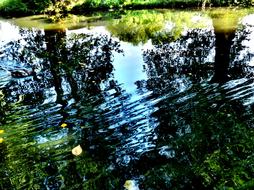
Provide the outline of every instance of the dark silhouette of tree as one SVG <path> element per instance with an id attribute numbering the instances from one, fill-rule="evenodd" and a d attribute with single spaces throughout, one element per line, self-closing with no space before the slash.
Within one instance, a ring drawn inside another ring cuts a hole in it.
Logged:
<path id="1" fill-rule="evenodd" d="M 148 172 L 148 179 L 143 184 L 146 188 L 151 187 L 155 189 L 198 189 L 220 187 L 234 187 L 241 184 L 246 187 L 253 187 L 251 180 L 239 174 L 239 177 L 235 184 L 230 176 L 235 176 L 239 173 L 235 170 L 226 170 L 234 165 L 241 171 L 247 170 L 243 163 L 248 160 L 249 153 L 251 146 L 248 142 L 252 137 L 246 133 L 246 136 L 239 137 L 242 131 L 253 133 L 253 130 L 249 128 L 249 122 L 253 120 L 246 116 L 252 115 L 252 111 L 243 106 L 242 102 L 237 99 L 235 100 L 227 99 L 227 90 L 222 86 L 216 83 L 224 83 L 230 80 L 252 76 L 252 67 L 248 65 L 248 61 L 251 59 L 252 55 L 247 52 L 244 58 L 240 60 L 239 56 L 242 49 L 247 49 L 243 45 L 243 41 L 248 39 L 248 35 L 249 31 L 248 26 L 242 27 L 236 31 L 237 21 L 233 22 L 229 30 L 217 26 L 217 20 L 213 19 L 214 31 L 210 30 L 191 30 L 185 35 L 173 42 L 167 44 L 157 45 L 151 50 L 145 51 L 143 55 L 147 68 L 149 79 L 140 87 L 147 88 L 153 92 L 153 96 L 162 99 L 156 104 L 157 110 L 151 115 L 157 119 L 159 123 L 156 129 L 158 136 L 158 147 L 167 145 L 167 152 L 174 152 L 173 156 L 167 159 L 154 152 L 149 156 L 144 154 L 140 161 L 151 166 L 146 168 L 144 172 Z M 170 179 L 162 176 L 160 185 L 154 184 L 148 182 L 161 175 L 170 177 Z M 241 146 L 247 149 L 245 153 L 234 148 Z M 211 60 L 212 52 L 213 48 L 215 48 L 214 60 Z M 252 176 L 251 171 L 249 169 L 245 176 Z M 227 152 L 230 148 L 232 155 Z M 234 160 L 240 160 L 236 163 Z M 251 79 L 248 83 L 252 83 Z M 241 140 L 237 140 L 238 136 Z"/>
<path id="2" fill-rule="evenodd" d="M 29 125 L 25 124 L 20 128 L 18 124 L 11 127 L 26 131 L 35 130 L 41 130 L 40 135 L 44 138 L 51 138 L 52 133 L 46 129 L 50 126 L 59 126 L 64 122 L 69 128 L 68 133 L 75 134 L 82 133 L 81 127 L 77 129 L 73 126 L 79 126 L 85 123 L 86 116 L 94 113 L 86 113 L 87 109 L 91 111 L 96 107 L 97 101 L 104 102 L 101 86 L 102 83 L 107 83 L 107 81 L 112 75 L 113 67 L 112 63 L 113 59 L 113 52 L 117 52 L 121 53 L 119 43 L 105 35 L 95 36 L 87 34 L 75 34 L 67 36 L 65 30 L 38 31 L 34 30 L 20 30 L 21 38 L 16 41 L 12 41 L 3 48 L 5 56 L 2 59 L 13 62 L 11 68 L 6 65 L 2 65 L 2 69 L 10 74 L 10 79 L 1 89 L 2 97 L 1 101 L 5 106 L 0 106 L 1 109 L 7 109 L 1 114 L 11 122 L 15 122 L 17 118 L 21 115 L 31 120 Z M 22 158 L 22 162 L 26 162 L 26 158 L 41 164 L 39 165 L 34 164 L 32 170 L 38 173 L 28 173 L 27 165 L 24 165 L 18 176 L 14 174 L 15 169 L 10 169 L 13 163 L 5 162 L 6 173 L 12 172 L 12 179 L 16 181 L 11 187 L 33 188 L 26 182 L 18 184 L 19 178 L 26 177 L 42 188 L 48 188 L 52 187 L 59 188 L 62 183 L 61 176 L 64 176 L 66 185 L 71 186 L 89 188 L 99 184 L 98 179 L 105 179 L 103 185 L 110 185 L 110 181 L 106 180 L 109 176 L 104 172 L 107 165 L 95 163 L 89 155 L 85 155 L 86 159 L 77 164 L 75 161 L 71 162 L 64 168 L 59 169 L 54 158 L 50 159 L 48 155 L 61 154 L 70 148 L 75 143 L 81 143 L 82 139 L 79 137 L 57 147 L 53 144 L 49 145 L 54 151 L 42 149 L 38 149 L 34 147 L 28 148 L 30 142 L 34 142 L 38 136 L 32 136 L 31 134 L 19 133 L 15 138 L 18 143 L 26 145 L 18 151 L 16 146 L 8 154 L 13 161 L 18 158 Z M 10 72 L 21 70 L 36 72 L 32 75 L 15 78 Z M 57 98 L 56 102 L 41 104 L 45 101 L 49 101 L 47 93 L 56 93 Z M 33 108 L 37 110 L 35 115 L 21 112 L 25 108 Z M 78 167 L 82 174 L 72 172 L 73 176 L 69 176 L 68 172 L 68 168 L 74 169 Z M 43 124 L 38 129 L 31 126 L 32 122 Z M 71 111 L 67 104 L 69 100 L 75 101 Z M 74 184 L 83 180 L 82 176 L 86 176 L 88 179 L 84 184 Z M 71 115 L 73 110 L 81 117 L 73 119 Z M 41 109 L 49 109 L 39 117 Z M 97 180 L 92 178 L 95 175 L 100 176 Z M 20 119 L 24 123 L 26 119 L 22 117 Z M 12 155 L 16 150 L 16 158 Z M 35 154 L 40 156 L 32 159 Z M 0 123 L 5 123 L 4 118 Z M 96 165 L 96 169 L 90 170 Z M 89 119 L 87 124 L 92 123 Z M 21 153 L 29 151 L 27 154 Z M 6 179 L 5 175 L 0 174 Z M 85 169 L 81 168 L 86 165 Z M 52 87 L 55 91 L 52 92 Z"/>
<path id="3" fill-rule="evenodd" d="M 173 92 L 180 91 L 194 83 L 200 82 L 204 80 L 207 80 L 211 77 L 213 66 L 212 64 L 207 58 L 210 53 L 213 46 L 213 35 L 211 31 L 207 30 L 196 29 L 188 32 L 186 36 L 184 36 L 175 42 L 167 44 L 160 45 L 156 45 L 154 49 L 146 51 L 143 55 L 147 68 L 147 73 L 149 77 L 147 84 L 147 88 L 151 90 L 155 93 L 162 94 L 166 92 Z M 192 42 L 188 41 L 192 40 Z"/>
<path id="4" fill-rule="evenodd" d="M 252 60 L 254 55 L 246 45 L 244 45 L 244 42 L 251 40 L 250 35 L 253 27 L 247 24 L 243 25 L 240 25 L 239 29 L 236 31 L 232 46 L 231 47 L 231 53 L 230 51 L 231 58 L 229 66 L 228 73 L 230 79 L 249 78 L 253 76 L 253 67 L 254 66 L 250 65 L 250 61 Z M 240 55 L 242 54 L 244 50 L 244 54 Z"/>
<path id="5" fill-rule="evenodd" d="M 54 84 L 58 99 L 60 102 L 61 97 L 63 96 L 62 81 L 61 73 L 60 68 L 61 60 L 66 60 L 66 52 L 65 54 L 66 46 L 66 41 L 65 43 L 66 37 L 66 33 L 65 29 L 61 29 L 63 30 L 45 30 L 45 36 L 46 50 L 48 54 L 49 64 L 49 70 L 53 77 L 53 84 Z"/>
<path id="6" fill-rule="evenodd" d="M 54 86 L 58 95 L 63 93 L 62 84 L 64 77 L 72 88 L 71 92 L 73 96 L 77 98 L 77 92 L 80 90 L 88 92 L 91 94 L 100 92 L 100 83 L 106 80 L 110 76 L 113 69 L 112 63 L 113 55 L 113 51 L 122 52 L 119 48 L 119 44 L 108 37 L 103 35 L 96 37 L 87 34 L 71 35 L 67 40 L 65 30 L 46 30 L 44 35 L 41 31 L 32 32 L 34 31 L 22 31 L 24 38 L 6 45 L 5 56 L 3 59 L 8 59 L 19 63 L 21 65 L 11 70 L 17 70 L 26 68 L 27 70 L 32 69 L 37 70 L 37 76 L 34 80 L 40 80 L 45 85 Z M 25 44 L 24 46 L 20 45 L 22 40 Z"/>
<path id="7" fill-rule="evenodd" d="M 248 39 L 248 35 L 250 32 L 247 25 L 243 26 L 239 23 L 240 17 L 245 15 L 235 15 L 234 13 L 228 12 L 223 13 L 217 12 L 219 13 L 211 13 L 211 18 L 212 18 L 215 37 L 215 52 L 214 69 L 215 73 L 211 81 L 218 83 L 224 83 L 231 79 L 238 78 L 243 75 L 247 76 L 246 70 L 250 71 L 250 67 L 245 63 L 248 63 L 252 57 L 251 53 L 247 52 L 243 60 L 239 64 L 239 60 L 237 61 L 238 58 L 242 49 L 248 50 L 246 46 L 245 48 L 243 42 Z"/>
<path id="8" fill-rule="evenodd" d="M 217 14 L 213 20 L 213 24 L 215 37 L 215 61 L 214 63 L 215 73 L 212 80 L 214 82 L 224 82 L 228 80 L 228 69 L 230 61 L 230 53 L 231 47 L 233 43 L 233 38 L 234 40 L 237 24 L 237 18 L 234 19 L 228 29 L 226 25 L 224 29 L 221 23 L 226 22 L 228 18 L 224 17 L 223 16 L 218 19 L 216 18 Z"/>

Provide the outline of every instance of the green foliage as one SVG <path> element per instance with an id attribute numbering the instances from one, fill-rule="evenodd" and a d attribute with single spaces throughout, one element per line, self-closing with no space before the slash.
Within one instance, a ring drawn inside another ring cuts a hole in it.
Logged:
<path id="1" fill-rule="evenodd" d="M 207 4 L 209 4 L 217 6 L 252 6 L 254 2 L 253 0 L 243 0 L 239 1 L 229 0 L 211 0 L 207 2 L 209 3 Z"/>
<path id="2" fill-rule="evenodd" d="M 0 2 L 0 8 L 1 14 L 10 14 L 15 15 L 24 14 L 28 12 L 28 10 L 26 6 L 22 1 L 23 0 L 4 0 Z"/>
<path id="3" fill-rule="evenodd" d="M 73 10 L 81 12 L 102 9 L 109 9 L 116 8 L 114 9 L 123 8 L 132 9 L 139 8 L 154 8 L 158 7 L 163 8 L 179 7 L 180 8 L 186 7 L 221 6 L 252 6 L 254 2 L 253 0 L 236 1 L 230 0 L 202 0 L 204 1 L 196 0 L 145 0 L 147 1 L 139 0 L 64 0 L 60 1 L 48 0 L 27 0 L 29 1 L 21 0 L 2 0 L 0 3 L 1 14 L 6 14 L 11 15 L 18 16 L 22 14 L 37 14 L 43 12 L 49 14 L 51 21 L 58 21 L 62 18 L 68 15 L 67 13 Z"/>
<path id="4" fill-rule="evenodd" d="M 24 0 L 23 1 L 27 8 L 35 13 L 40 13 L 44 11 L 47 6 L 48 8 L 49 4 L 50 6 L 51 0 L 28 0 L 24 1 Z"/>
<path id="5" fill-rule="evenodd" d="M 254 184 L 253 175 L 254 171 L 253 167 L 254 161 L 253 153 L 254 145 L 254 129 L 249 127 L 241 119 L 238 112 L 241 109 L 235 109 L 235 102 L 230 105 L 222 105 L 219 110 L 216 110 L 198 105 L 193 111 L 191 118 L 191 132 L 187 133 L 182 136 L 177 136 L 172 139 L 171 145 L 176 152 L 176 156 L 164 164 L 149 170 L 145 174 L 146 179 L 143 183 L 144 189 L 231 189 L 254 189 Z"/>
<path id="6" fill-rule="evenodd" d="M 175 40 L 179 38 L 182 34 L 185 28 L 202 28 L 207 25 L 207 21 L 205 17 L 197 23 L 198 22 L 193 22 L 193 18 L 199 14 L 193 11 L 181 11 L 177 12 L 171 11 L 160 11 L 144 10 L 136 11 L 128 12 L 119 19 L 112 20 L 107 26 L 107 29 L 115 36 L 124 41 L 130 42 L 136 45 L 140 43 L 145 43 L 148 39 L 152 39 L 154 43 L 158 44 L 163 42 Z"/>
<path id="7" fill-rule="evenodd" d="M 112 34 L 120 38 L 121 40 L 131 42 L 134 44 L 137 44 L 141 42 L 145 43 L 148 39 L 155 35 L 155 33 L 162 29 L 164 25 L 165 21 L 164 16 L 161 14 L 156 14 L 156 12 L 142 11 L 136 11 L 138 12 L 133 12 L 125 15 L 119 20 L 112 20 L 107 26 L 107 27 Z"/>
<path id="8" fill-rule="evenodd" d="M 141 0 L 86 0 L 82 6 L 83 9 L 100 9 L 117 8 L 121 7 L 126 8 L 140 8 L 167 7 L 191 7 L 212 6 L 239 6 L 237 5 L 245 6 L 249 6 L 253 5 L 253 0 L 236 1 L 230 0 L 178 0 L 169 0 L 171 1 L 165 0 L 145 0 L 147 1 Z"/>
<path id="9" fill-rule="evenodd" d="M 253 155 L 254 141 L 254 130 L 243 123 L 239 120 L 236 112 L 233 108 L 233 106 L 225 105 L 220 108 L 216 113 L 211 110 L 205 113 L 198 110 L 195 111 L 193 117 L 193 122 L 192 133 L 187 135 L 182 139 L 178 141 L 177 146 L 183 146 L 182 152 L 185 152 L 192 164 L 189 166 L 192 171 L 197 177 L 201 178 L 201 182 L 204 187 L 215 187 L 219 189 L 235 189 L 242 188 L 245 186 L 253 186 L 253 182 L 252 175 L 254 171 L 251 165 L 254 163 Z"/>
<path id="10" fill-rule="evenodd" d="M 210 186 L 212 185 L 221 188 L 225 187 L 230 188 L 237 188 L 252 184 L 253 184 L 252 174 L 254 169 L 251 166 L 254 161 L 252 156 L 252 151 L 254 147 L 254 131 L 251 129 L 239 123 L 235 123 L 230 126 L 225 126 L 226 129 L 220 130 L 215 128 L 213 134 L 212 139 L 210 143 L 217 143 L 219 146 L 213 152 L 207 154 L 204 159 L 200 165 L 196 165 L 195 172 L 202 177 L 204 186 Z M 223 116 L 230 119 L 232 117 L 226 115 Z"/>
<path id="11" fill-rule="evenodd" d="M 28 1 L 22 0 L 4 0 L 0 2 L 0 6 L 1 14 L 5 15 L 22 16 L 20 15 L 31 14 L 35 14 L 39 13 L 43 10 L 49 5 L 50 1 L 51 0 L 42 0 L 44 1 L 36 0 L 26 0 Z"/>
<path id="12" fill-rule="evenodd" d="M 73 7 L 78 5 L 84 2 L 84 0 L 65 0 L 63 1 L 59 1 L 50 3 L 50 5 L 44 11 L 49 17 L 50 20 L 54 22 L 58 22 L 62 19 L 68 16 L 68 12 L 70 12 Z"/>

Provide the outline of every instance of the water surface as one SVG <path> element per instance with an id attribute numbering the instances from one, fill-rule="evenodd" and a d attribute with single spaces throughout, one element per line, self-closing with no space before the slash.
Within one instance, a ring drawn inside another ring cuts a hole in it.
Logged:
<path id="1" fill-rule="evenodd" d="M 1 154 L 0 171 L 0 189 L 188 189 L 253 187 L 253 165 L 253 104 L 254 100 L 253 81 L 253 17 L 252 10 L 213 9 L 206 11 L 145 10 L 102 14 L 97 13 L 94 17 L 82 17 L 76 20 L 76 24 L 63 23 L 58 25 L 48 24 L 42 16 L 0 21 L 0 150 Z"/>

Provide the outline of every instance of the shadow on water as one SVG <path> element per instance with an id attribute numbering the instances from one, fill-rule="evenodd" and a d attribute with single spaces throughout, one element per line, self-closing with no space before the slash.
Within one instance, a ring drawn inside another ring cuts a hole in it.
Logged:
<path id="1" fill-rule="evenodd" d="M 253 26 L 248 22 L 254 16 L 247 13 L 240 18 L 231 12 L 183 12 L 159 10 L 157 11 L 133 11 L 120 16 L 116 19 L 102 21 L 107 26 L 99 26 L 96 22 L 92 28 L 82 28 L 70 31 L 66 28 L 46 30 L 20 28 L 3 21 L 0 22 L 2 35 L 0 39 L 0 174 L 0 189 L 7 189 L 199 189 L 253 187 L 253 127 L 253 48 L 252 44 Z M 223 27 L 217 23 L 224 23 Z M 13 35 L 8 35 L 11 30 Z"/>

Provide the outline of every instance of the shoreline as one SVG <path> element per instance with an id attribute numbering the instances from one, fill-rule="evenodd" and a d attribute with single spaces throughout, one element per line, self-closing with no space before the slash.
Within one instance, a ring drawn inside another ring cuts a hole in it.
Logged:
<path id="1" fill-rule="evenodd" d="M 134 4 L 130 4 L 115 6 L 105 5 L 103 6 L 93 7 L 90 5 L 83 4 L 78 6 L 73 7 L 70 11 L 67 12 L 67 14 L 73 14 L 82 15 L 91 14 L 97 12 L 108 12 L 121 11 L 151 9 L 167 9 L 186 10 L 190 9 L 190 10 L 194 9 L 196 10 L 200 9 L 200 10 L 204 9 L 205 10 L 211 8 L 245 8 L 250 8 L 254 6 L 252 5 L 248 5 L 236 4 L 230 5 L 227 3 L 221 4 L 223 3 L 207 3 L 204 8 L 201 1 L 196 1 L 190 2 L 182 1 L 178 1 L 176 2 L 167 2 L 166 4 L 160 3 Z M 0 7 L 0 17 L 9 19 L 12 18 L 17 18 L 27 16 L 40 15 L 42 14 L 50 16 L 55 16 L 54 14 L 50 15 L 44 12 L 45 11 L 29 10 L 23 11 L 17 10 L 13 10 L 7 11 Z"/>

